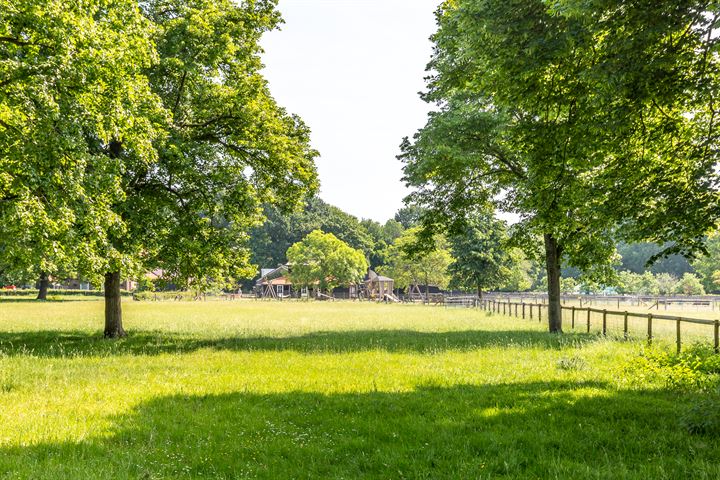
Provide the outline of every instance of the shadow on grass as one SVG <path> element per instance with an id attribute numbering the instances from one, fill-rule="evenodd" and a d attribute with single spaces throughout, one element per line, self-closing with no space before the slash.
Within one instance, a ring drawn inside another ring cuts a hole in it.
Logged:
<path id="1" fill-rule="evenodd" d="M 627 478 L 720 478 L 720 442 L 687 434 L 677 423 L 678 396 L 663 391 L 617 391 L 600 383 L 542 382 L 499 385 L 440 387 L 429 386 L 405 393 L 382 392 L 325 394 L 298 392 L 265 394 L 235 393 L 222 395 L 161 397 L 140 405 L 128 415 L 113 419 L 110 436 L 95 436 L 77 443 L 64 443 L 0 449 L 0 473 L 13 472 L 20 478 L 262 478 L 273 479 L 296 478 Z"/>
<path id="2" fill-rule="evenodd" d="M 364 330 L 316 332 L 297 336 L 279 337 L 260 336 L 256 337 L 233 337 L 215 338 L 199 337 L 200 334 L 186 334 L 167 332 L 135 331 L 128 338 L 112 341 L 102 339 L 99 332 L 94 334 L 78 331 L 0 332 L 0 353 L 10 356 L 23 355 L 32 355 L 44 357 L 61 357 L 102 355 L 148 355 L 189 352 L 206 348 L 220 350 L 243 351 L 279 351 L 290 350 L 305 353 L 331 352 L 336 353 L 375 350 L 394 352 L 406 351 L 424 353 L 440 352 L 450 350 L 467 350 L 496 347 L 537 347 L 547 349 L 560 349 L 580 346 L 599 340 L 597 335 L 574 333 L 560 336 L 538 331 L 490 331 L 476 330 L 441 332 L 421 332 L 409 330 Z"/>

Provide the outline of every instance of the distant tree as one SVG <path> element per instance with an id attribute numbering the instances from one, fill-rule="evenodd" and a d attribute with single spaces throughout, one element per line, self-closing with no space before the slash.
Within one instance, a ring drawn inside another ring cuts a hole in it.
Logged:
<path id="1" fill-rule="evenodd" d="M 676 292 L 678 288 L 678 281 L 677 277 L 667 273 L 660 273 L 655 275 L 658 288 L 658 293 L 661 295 L 670 295 Z"/>
<path id="2" fill-rule="evenodd" d="M 708 292 L 717 292 L 720 288 L 720 232 L 716 231 L 708 235 L 707 244 L 707 251 L 704 255 L 700 256 L 693 262 L 693 266 L 700 277 L 704 288 Z"/>
<path id="3" fill-rule="evenodd" d="M 376 268 L 384 263 L 384 254 L 388 246 L 392 244 L 402 233 L 404 229 L 400 223 L 393 219 L 389 219 L 385 224 L 369 219 L 364 219 L 360 222 L 374 241 L 372 251 L 369 256 L 369 261 L 371 268 Z"/>
<path id="4" fill-rule="evenodd" d="M 402 224 L 398 221 L 394 219 L 389 219 L 383 226 L 383 233 L 386 243 L 390 244 L 402 235 L 405 229 Z"/>
<path id="5" fill-rule="evenodd" d="M 644 295 L 660 295 L 660 287 L 658 283 L 657 278 L 650 272 L 645 272 L 644 274 L 640 275 L 638 285 L 638 290 L 636 293 Z"/>
<path id="6" fill-rule="evenodd" d="M 561 282 L 561 292 L 566 294 L 570 294 L 575 293 L 579 286 L 577 282 L 574 278 L 569 277 L 567 278 L 563 278 Z"/>
<path id="7" fill-rule="evenodd" d="M 311 197 L 301 211 L 288 212 L 266 204 L 264 211 L 266 219 L 262 224 L 252 229 L 249 243 L 252 254 L 252 262 L 262 268 L 272 268 L 287 262 L 286 252 L 291 245 L 298 242 L 314 230 L 320 230 L 333 234 L 354 248 L 362 250 L 367 257 L 371 258 L 383 245 L 376 246 L 376 241 L 368 231 L 366 226 L 355 217 L 342 211 L 338 208 L 328 204 L 318 197 Z"/>
<path id="8" fill-rule="evenodd" d="M 427 235 L 457 229 L 465 212 L 486 204 L 521 215 L 522 228 L 544 238 L 548 286 L 550 331 L 561 333 L 560 268 L 566 264 L 592 273 L 593 279 L 610 272 L 617 238 L 673 243 L 661 254 L 681 253 L 689 255 L 702 249 L 703 236 L 718 218 L 717 202 L 719 131 L 716 126 L 716 93 L 720 88 L 720 57 L 715 53 L 717 5 L 703 1 L 605 2 L 522 0 L 448 0 L 440 6 L 428 91 L 423 98 L 439 107 L 430 113 L 427 125 L 402 145 L 405 179 L 414 190 L 407 201 L 427 209 L 421 219 Z"/>
<path id="9" fill-rule="evenodd" d="M 368 263 L 362 251 L 353 248 L 330 233 L 324 233 L 318 229 L 308 234 L 305 238 L 288 249 L 287 256 L 290 266 L 290 278 L 294 285 L 305 287 L 317 286 L 323 291 L 331 292 L 334 288 L 359 282 L 367 271 Z"/>
<path id="10" fill-rule="evenodd" d="M 401 224 L 404 229 L 408 229 L 419 226 L 423 211 L 423 208 L 416 205 L 408 205 L 398 210 L 393 219 L 400 224 Z"/>
<path id="11" fill-rule="evenodd" d="M 520 292 L 530 290 L 533 285 L 535 272 L 533 262 L 529 260 L 523 251 L 517 248 L 513 248 L 508 251 L 511 258 L 511 268 L 509 277 L 503 285 L 499 289 L 503 291 Z"/>
<path id="12" fill-rule="evenodd" d="M 386 251 L 386 265 L 380 267 L 379 272 L 393 278 L 397 287 L 404 288 L 414 285 L 426 285 L 425 295 L 429 295 L 428 289 L 430 285 L 435 285 L 441 288 L 447 287 L 450 279 L 448 269 L 453 260 L 448 248 L 446 239 L 441 236 L 435 236 L 424 247 L 421 251 L 417 251 L 419 228 L 407 229 Z"/>
<path id="13" fill-rule="evenodd" d="M 472 215 L 468 220 L 464 229 L 457 234 L 449 237 L 450 250 L 453 257 L 453 261 L 448 268 L 452 277 L 451 284 L 455 287 L 463 289 L 473 289 L 477 291 L 478 296 L 482 298 L 482 292 L 494 289 L 498 289 L 510 283 L 516 257 L 511 256 L 506 223 L 497 219 L 490 213 Z"/>
<path id="14" fill-rule="evenodd" d="M 620 242 L 618 245 L 618 252 L 621 258 L 621 264 L 617 267 L 621 270 L 626 270 L 638 273 L 643 273 L 647 270 L 657 274 L 662 273 L 667 273 L 679 277 L 688 272 L 692 273 L 694 270 L 688 259 L 681 255 L 671 255 L 665 258 L 661 258 L 648 267 L 648 262 L 654 257 L 670 246 L 669 244 L 661 246 L 651 243 L 628 243 Z"/>
<path id="15" fill-rule="evenodd" d="M 699 278 L 695 275 L 690 273 L 685 273 L 677 284 L 677 293 L 688 295 L 704 295 L 705 291 L 701 282 Z"/>
<path id="16" fill-rule="evenodd" d="M 615 285 L 617 292 L 621 294 L 634 294 L 638 293 L 641 279 L 639 274 L 630 271 L 624 270 L 619 272 L 616 280 Z"/>

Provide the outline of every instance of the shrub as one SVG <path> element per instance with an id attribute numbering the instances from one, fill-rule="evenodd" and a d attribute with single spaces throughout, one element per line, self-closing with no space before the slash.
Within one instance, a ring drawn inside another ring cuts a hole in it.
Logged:
<path id="1" fill-rule="evenodd" d="M 710 391 L 716 389 L 720 384 L 720 355 L 716 355 L 710 347 L 703 345 L 697 345 L 686 350 L 679 354 L 663 350 L 650 350 L 637 358 L 632 369 L 634 374 L 640 377 L 653 377 L 661 380 L 670 389 L 682 391 L 692 390 L 699 391 Z"/>

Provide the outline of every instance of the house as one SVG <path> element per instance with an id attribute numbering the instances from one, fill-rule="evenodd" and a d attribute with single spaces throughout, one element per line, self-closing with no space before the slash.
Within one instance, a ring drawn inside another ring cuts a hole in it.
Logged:
<path id="1" fill-rule="evenodd" d="M 264 298 L 287 298 L 292 296 L 292 283 L 289 278 L 289 265 L 280 265 L 274 269 L 261 269 L 261 276 L 257 281 L 255 285 L 255 292 L 257 297 Z"/>

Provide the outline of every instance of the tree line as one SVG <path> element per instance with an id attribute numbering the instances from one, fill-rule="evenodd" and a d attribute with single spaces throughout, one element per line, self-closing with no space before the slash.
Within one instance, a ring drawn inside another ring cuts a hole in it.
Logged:
<path id="1" fill-rule="evenodd" d="M 312 265 L 311 258 L 320 258 L 319 252 L 338 261 L 353 261 L 355 275 L 346 276 L 334 275 L 328 267 L 309 274 L 303 267 L 297 276 L 298 284 L 307 285 L 323 283 L 329 278 L 334 278 L 333 288 L 360 281 L 368 267 L 394 279 L 397 289 L 406 289 L 412 285 L 434 286 L 482 295 L 483 291 L 538 292 L 547 291 L 547 276 L 542 264 L 542 239 L 536 237 L 530 254 L 516 245 L 513 230 L 520 227 L 498 219 L 493 211 L 468 216 L 467 223 L 460 233 L 455 235 L 437 234 L 427 239 L 422 237 L 422 207 L 404 207 L 385 223 L 355 217 L 315 197 L 300 211 L 285 216 L 268 208 L 268 217 L 265 223 L 252 231 L 249 245 L 253 261 L 261 267 L 275 267 L 286 263 Z M 614 246 L 615 252 L 610 268 L 603 277 L 589 276 L 565 263 L 562 267 L 561 293 L 668 295 L 678 294 L 697 295 L 720 291 L 720 235 L 712 234 L 707 239 L 708 253 L 692 261 L 676 254 L 652 264 L 647 264 L 664 246 L 648 243 L 619 243 Z M 254 279 L 246 279 L 244 288 L 252 288 Z M 302 255 L 297 254 L 299 245 L 303 245 Z M 330 234 L 330 240 L 319 235 Z M 325 238 L 322 247 L 317 241 Z"/>

